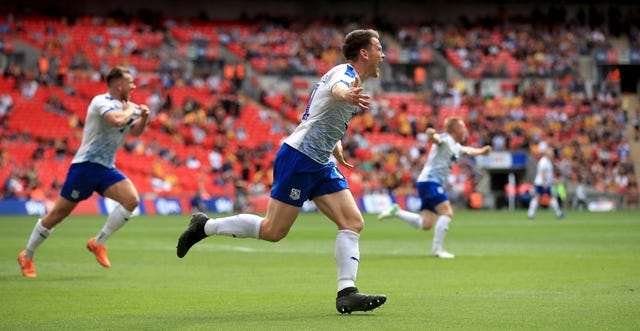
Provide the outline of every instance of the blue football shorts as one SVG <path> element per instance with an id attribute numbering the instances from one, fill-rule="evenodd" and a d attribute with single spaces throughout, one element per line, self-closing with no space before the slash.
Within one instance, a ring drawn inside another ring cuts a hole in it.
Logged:
<path id="1" fill-rule="evenodd" d="M 344 176 L 333 161 L 326 164 L 320 164 L 297 150 L 286 144 L 282 144 L 276 156 L 274 163 L 274 181 L 270 195 L 273 198 L 280 201 L 294 206 L 301 207 L 306 200 L 311 200 L 315 197 L 343 190 L 348 189 L 348 184 Z"/>
<path id="2" fill-rule="evenodd" d="M 440 183 L 434 182 L 418 182 L 417 185 L 418 192 L 422 205 L 420 210 L 429 210 L 437 214 L 435 207 L 441 203 L 449 200 L 449 199 L 444 188 Z"/>
<path id="3" fill-rule="evenodd" d="M 540 196 L 545 195 L 543 194 L 551 195 L 551 186 L 548 185 L 546 188 L 542 185 L 535 185 L 535 190 L 537 195 Z"/>
<path id="4" fill-rule="evenodd" d="M 84 200 L 90 197 L 94 191 L 102 195 L 107 188 L 127 178 L 120 171 L 115 168 L 108 168 L 100 164 L 89 162 L 71 164 L 61 191 L 60 195 L 70 201 L 77 202 Z"/>

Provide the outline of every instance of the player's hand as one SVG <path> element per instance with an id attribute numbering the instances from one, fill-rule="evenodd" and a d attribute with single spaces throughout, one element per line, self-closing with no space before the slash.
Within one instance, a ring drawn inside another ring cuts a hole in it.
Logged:
<path id="1" fill-rule="evenodd" d="M 370 106 L 370 96 L 362 93 L 364 88 L 358 87 L 354 85 L 348 89 L 346 97 L 347 101 L 355 105 L 364 110 L 369 110 Z"/>
<path id="2" fill-rule="evenodd" d="M 488 145 L 487 145 L 483 147 L 481 154 L 483 155 L 487 155 L 491 153 L 492 151 L 492 147 Z"/>
<path id="3" fill-rule="evenodd" d="M 431 128 L 427 128 L 426 133 L 428 137 L 429 140 L 436 144 L 440 144 L 442 143 L 442 139 L 440 137 L 437 133 L 435 129 L 430 127 Z"/>
<path id="4" fill-rule="evenodd" d="M 137 106 L 140 111 L 141 116 L 146 117 L 148 117 L 149 116 L 151 111 L 149 107 L 148 106 L 144 104 L 141 104 Z"/>
<path id="5" fill-rule="evenodd" d="M 344 158 L 340 158 L 342 159 L 337 159 L 338 163 L 342 165 L 348 169 L 353 169 L 354 167 L 354 165 L 347 162 L 346 161 Z"/>
<path id="6" fill-rule="evenodd" d="M 367 95 L 362 93 L 364 89 L 361 87 L 359 87 L 359 80 L 356 76 L 356 79 L 353 84 L 348 91 L 348 100 L 353 104 L 359 107 L 364 110 L 369 110 L 370 102 L 370 97 Z"/>

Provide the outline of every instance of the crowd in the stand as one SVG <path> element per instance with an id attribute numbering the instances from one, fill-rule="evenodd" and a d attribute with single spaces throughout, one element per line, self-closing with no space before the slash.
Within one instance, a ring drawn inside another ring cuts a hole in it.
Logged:
<path id="1" fill-rule="evenodd" d="M 638 190 L 625 129 L 635 110 L 624 110 L 615 84 L 594 88 L 587 86 L 576 70 L 578 58 L 598 46 L 607 46 L 607 30 L 602 24 L 580 21 L 579 17 L 569 24 L 557 22 L 544 29 L 525 21 L 496 24 L 453 24 L 411 25 L 387 31 L 402 47 L 431 47 L 444 53 L 452 49 L 462 60 L 462 73 L 478 67 L 483 59 L 506 52 L 519 63 L 518 77 L 551 78 L 553 86 L 544 86 L 544 80 L 528 80 L 507 89 L 503 96 L 488 96 L 459 82 L 447 82 L 436 77 L 408 102 L 428 105 L 434 112 L 430 114 L 414 114 L 404 107 L 392 108 L 384 94 L 376 94 L 371 111 L 357 115 L 344 142 L 346 156 L 359 166 L 347 173 L 354 193 L 392 190 L 397 194 L 415 193 L 414 182 L 423 164 L 427 143 L 423 133 L 430 125 L 441 129 L 443 108 L 463 109 L 471 134 L 466 144 L 477 147 L 490 143 L 496 151 L 525 150 L 535 156 L 543 144 L 555 148 L 558 180 L 573 183 L 586 182 L 602 192 L 636 195 Z M 169 33 L 164 33 L 165 46 L 151 55 L 131 42 L 113 43 L 95 34 L 90 39 L 105 52 L 123 54 L 135 53 L 160 58 L 158 79 L 139 82 L 139 88 L 155 115 L 150 130 L 171 139 L 127 139 L 125 149 L 130 154 L 156 156 L 149 179 L 155 192 L 170 192 L 181 185 L 181 179 L 171 170 L 175 167 L 184 167 L 205 173 L 203 180 L 235 192 L 240 197 L 251 194 L 265 194 L 271 183 L 271 164 L 276 142 L 265 142 L 229 149 L 229 141 L 243 142 L 251 135 L 239 118 L 250 98 L 241 92 L 236 77 L 227 76 L 225 65 L 217 62 L 213 69 L 189 70 L 175 53 L 167 50 L 179 47 Z M 319 65 L 339 63 L 340 38 L 350 26 L 316 23 L 291 23 L 285 26 L 272 23 L 247 25 L 248 33 L 238 33 L 232 28 L 219 31 L 221 44 L 240 45 L 245 61 L 265 57 L 270 60 L 266 72 L 284 75 L 317 74 Z M 46 60 L 40 61 L 37 70 L 26 70 L 12 63 L 6 67 L 3 80 L 13 79 L 23 98 L 31 99 L 38 89 L 58 85 L 71 95 L 81 79 L 99 81 L 108 66 L 104 63 L 97 67 L 90 63 L 82 51 L 73 56 L 69 67 L 58 68 L 53 76 Z M 0 167 L 14 168 L 3 181 L 3 197 L 23 197 L 40 198 L 57 193 L 60 184 L 56 179 L 50 187 L 43 187 L 34 164 L 15 164 L 4 147 L 0 152 Z M 38 147 L 32 156 L 34 162 L 42 159 L 45 151 L 53 149 L 58 162 L 67 162 L 74 151 L 63 139 L 41 139 L 8 131 L 6 123 L 17 100 L 5 93 L 0 96 L 0 137 L 4 143 L 36 142 Z M 259 120 L 269 122 L 272 133 L 289 133 L 295 124 L 296 112 L 304 109 L 304 100 L 285 98 L 286 102 L 278 109 L 262 108 Z M 453 169 L 450 181 L 453 195 L 469 196 L 479 178 L 478 170 L 468 161 L 463 161 Z M 68 110 L 64 102 L 53 94 L 43 106 L 44 110 L 68 116 L 70 125 L 78 133 L 84 120 Z M 189 96 L 177 103 L 169 92 L 173 87 L 189 86 L 205 90 L 216 96 L 213 100 Z M 412 139 L 412 144 L 372 144 L 368 138 L 370 133 L 392 133 Z M 508 77 L 507 69 L 487 64 L 482 77 Z M 198 155 L 176 153 L 176 145 L 199 146 Z M 639 43 L 638 27 L 631 25 L 628 30 L 631 43 Z M 541 115 L 530 112 L 533 106 L 544 109 Z M 3 23 L 0 35 L 12 32 Z M 206 190 L 202 185 L 197 191 L 201 194 Z M 169 146 L 158 141 L 171 141 Z"/>

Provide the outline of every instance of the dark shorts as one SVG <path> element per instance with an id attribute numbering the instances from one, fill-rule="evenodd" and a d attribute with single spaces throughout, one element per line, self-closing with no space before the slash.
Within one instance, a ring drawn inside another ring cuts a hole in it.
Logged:
<path id="1" fill-rule="evenodd" d="M 318 163 L 287 144 L 283 144 L 278 152 L 274 164 L 274 181 L 270 196 L 275 199 L 294 206 L 301 207 L 306 200 L 311 200 L 315 197 L 343 190 L 348 189 L 348 185 L 344 176 L 333 161 L 324 165 Z"/>
<path id="2" fill-rule="evenodd" d="M 60 195 L 70 201 L 77 202 L 84 200 L 90 197 L 94 191 L 102 195 L 106 189 L 127 178 L 120 171 L 114 168 L 108 168 L 96 163 L 87 162 L 71 164 L 61 191 Z"/>
<path id="3" fill-rule="evenodd" d="M 539 196 L 541 196 L 545 194 L 550 195 L 551 195 L 551 188 L 552 187 L 548 186 L 546 188 L 541 185 L 536 185 L 535 188 L 536 194 Z"/>
<path id="4" fill-rule="evenodd" d="M 435 207 L 441 203 L 449 200 L 445 190 L 441 184 L 436 182 L 418 182 L 417 187 L 422 206 L 421 205 L 421 210 L 429 210 L 437 214 Z"/>

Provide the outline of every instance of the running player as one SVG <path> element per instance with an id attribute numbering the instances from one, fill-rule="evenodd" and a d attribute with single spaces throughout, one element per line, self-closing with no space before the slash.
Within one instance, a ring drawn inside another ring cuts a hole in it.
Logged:
<path id="1" fill-rule="evenodd" d="M 429 152 L 427 161 L 422 170 L 417 180 L 417 189 L 422 203 L 421 207 L 422 213 L 418 214 L 403 210 L 396 204 L 379 214 L 378 218 L 383 219 L 393 217 L 398 217 L 414 228 L 428 231 L 435 225 L 431 254 L 436 257 L 443 258 L 454 258 L 455 256 L 443 249 L 443 242 L 453 216 L 453 210 L 444 187 L 453 163 L 463 155 L 472 156 L 489 154 L 492 150 L 491 146 L 487 145 L 481 148 L 475 148 L 461 145 L 466 139 L 468 132 L 462 118 L 453 116 L 445 119 L 445 125 L 446 133 L 439 134 L 432 128 L 427 129 L 426 133 L 433 144 Z"/>
<path id="2" fill-rule="evenodd" d="M 137 136 L 142 134 L 148 122 L 150 111 L 146 105 L 137 105 L 130 101 L 130 94 L 136 88 L 131 72 L 123 67 L 113 67 L 106 76 L 108 93 L 95 96 L 88 107 L 81 146 L 73 158 L 59 197 L 50 211 L 37 221 L 24 250 L 19 253 L 18 260 L 24 277 L 36 277 L 33 259 L 36 250 L 52 232 L 54 227 L 68 216 L 80 202 L 90 197 L 94 191 L 119 203 L 110 213 L 102 230 L 95 236 L 88 240 L 87 247 L 95 256 L 98 262 L 107 269 L 111 266 L 107 254 L 105 241 L 128 221 L 139 202 L 137 190 L 129 179 L 114 167 L 116 152 L 127 133 Z"/>
<path id="3" fill-rule="evenodd" d="M 336 307 L 340 314 L 372 310 L 386 302 L 385 295 L 367 295 L 359 292 L 355 285 L 356 276 L 360 259 L 358 240 L 364 225 L 364 220 L 350 191 L 345 177 L 330 158 L 332 154 L 338 162 L 349 170 L 354 167 L 344 159 L 341 141 L 354 114 L 359 110 L 368 111 L 370 104 L 370 98 L 360 85 L 368 79 L 379 77 L 379 65 L 385 57 L 376 31 L 360 29 L 346 35 L 342 49 L 346 62 L 332 68 L 320 79 L 312 93 L 300 124 L 281 146 L 274 162 L 274 181 L 265 217 L 249 214 L 213 219 L 202 213 L 194 214 L 188 227 L 179 238 L 177 246 L 177 256 L 183 258 L 194 244 L 208 236 L 225 235 L 240 238 L 253 238 L 273 242 L 279 241 L 287 235 L 306 200 L 313 200 L 320 211 L 336 224 L 338 229 L 335 247 L 335 257 L 338 279 Z"/>

